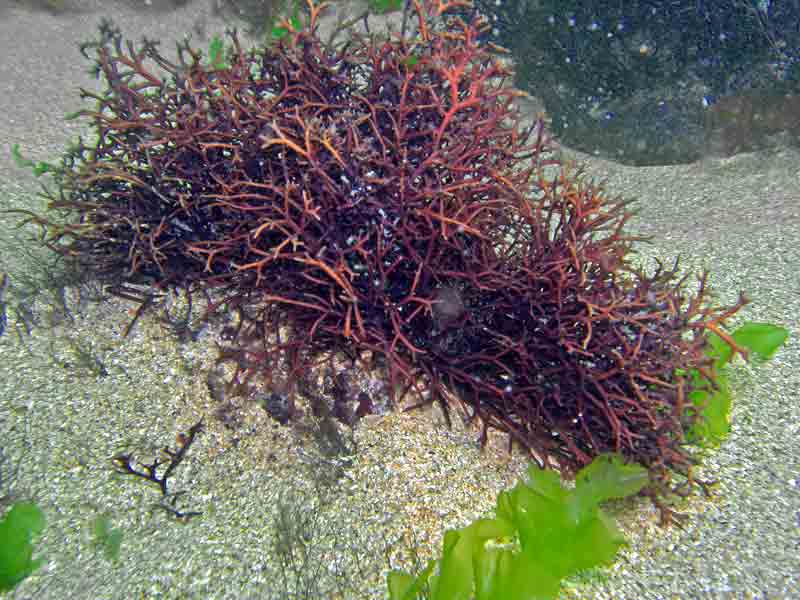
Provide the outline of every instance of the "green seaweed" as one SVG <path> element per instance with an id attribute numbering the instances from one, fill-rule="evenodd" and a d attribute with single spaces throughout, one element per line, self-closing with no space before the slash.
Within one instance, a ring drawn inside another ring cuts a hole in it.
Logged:
<path id="1" fill-rule="evenodd" d="M 746 322 L 730 335 L 737 344 L 753 352 L 762 360 L 768 360 L 772 358 L 779 347 L 783 345 L 788 338 L 789 333 L 786 329 L 772 324 L 764 323 Z M 712 347 L 710 354 L 718 359 L 716 365 L 719 369 L 729 362 L 732 356 L 732 348 L 717 336 L 712 334 L 710 340 Z"/>
<path id="2" fill-rule="evenodd" d="M 717 447 L 730 432 L 732 399 L 726 368 L 733 355 L 732 347 L 713 332 L 709 337 L 710 347 L 707 354 L 715 359 L 714 367 L 716 386 L 696 370 L 691 370 L 689 374 L 692 391 L 688 396 L 693 409 L 700 412 L 702 419 L 692 425 L 687 432 L 687 440 L 696 445 L 707 448 Z M 737 345 L 753 353 L 761 360 L 769 360 L 788 338 L 789 332 L 784 328 L 772 324 L 747 322 L 730 335 Z"/>
<path id="3" fill-rule="evenodd" d="M 21 168 L 30 168 L 35 176 L 39 177 L 47 173 L 59 172 L 60 168 L 54 164 L 41 161 L 34 161 L 23 156 L 20 150 L 19 144 L 13 144 L 11 148 L 11 156 L 17 166 Z"/>
<path id="4" fill-rule="evenodd" d="M 208 54 L 209 60 L 209 66 L 214 69 L 224 69 L 229 67 L 225 59 L 225 50 L 224 43 L 221 37 L 216 34 L 211 40 L 209 44 Z"/>
<path id="5" fill-rule="evenodd" d="M 404 0 L 368 0 L 368 6 L 371 12 L 381 15 L 402 10 L 404 5 Z"/>
<path id="6" fill-rule="evenodd" d="M 92 533 L 92 543 L 95 548 L 101 549 L 106 559 L 110 561 L 116 562 L 119 557 L 123 533 L 121 529 L 111 527 L 111 523 L 108 517 L 102 515 L 95 518 L 91 523 Z"/>
<path id="7" fill-rule="evenodd" d="M 279 25 L 287 20 L 290 22 L 292 27 L 296 30 L 302 29 L 303 24 L 300 18 L 301 6 L 301 2 L 295 0 L 292 5 L 291 14 L 287 14 L 283 20 L 278 20 L 278 22 L 272 26 L 270 33 L 273 38 L 280 39 L 287 35 L 290 29 Z"/>
<path id="8" fill-rule="evenodd" d="M 43 558 L 33 559 L 33 551 L 32 538 L 41 533 L 45 524 L 44 514 L 36 504 L 29 502 L 16 502 L 0 522 L 0 591 L 7 591 L 11 590 L 43 564 Z"/>
<path id="9" fill-rule="evenodd" d="M 563 578 L 612 561 L 625 540 L 613 521 L 599 509 L 599 504 L 613 498 L 620 498 L 637 493 L 646 485 L 649 479 L 646 469 L 637 465 L 627 465 L 616 455 L 601 455 L 578 473 L 574 490 L 563 487 L 557 473 L 531 464 L 528 470 L 529 480 L 520 482 L 514 488 L 499 494 L 495 517 L 477 520 L 465 528 L 445 532 L 441 559 L 431 561 L 418 577 L 396 569 L 390 572 L 387 579 L 390 600 L 413 600 L 421 596 L 432 600 L 557 599 Z"/>

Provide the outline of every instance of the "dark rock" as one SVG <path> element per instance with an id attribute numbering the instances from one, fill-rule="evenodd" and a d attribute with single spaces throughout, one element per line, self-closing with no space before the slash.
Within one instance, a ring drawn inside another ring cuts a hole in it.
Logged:
<path id="1" fill-rule="evenodd" d="M 672 2 L 637 0 L 627 2 L 556 0 L 476 0 L 477 10 L 488 17 L 492 27 L 487 37 L 511 50 L 517 71 L 517 86 L 544 101 L 554 132 L 565 146 L 629 164 L 669 164 L 693 161 L 705 155 L 709 144 L 706 135 L 709 110 L 713 109 L 715 99 L 749 94 L 774 97 L 800 91 L 800 2 L 705 0 L 683 0 Z"/>
<path id="2" fill-rule="evenodd" d="M 785 95 L 749 94 L 725 97 L 721 99 L 711 107 L 707 114 L 706 127 L 708 153 L 720 156 L 731 156 L 740 152 L 757 150 L 784 145 L 800 146 L 800 95 Z"/>

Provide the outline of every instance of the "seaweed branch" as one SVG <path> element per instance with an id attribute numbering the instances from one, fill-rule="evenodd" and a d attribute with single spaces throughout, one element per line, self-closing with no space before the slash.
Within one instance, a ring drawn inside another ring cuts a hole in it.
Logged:
<path id="1" fill-rule="evenodd" d="M 198 434 L 204 431 L 202 418 L 185 433 L 179 433 L 176 437 L 178 444 L 177 450 L 173 450 L 166 445 L 162 450 L 162 454 L 167 458 L 156 458 L 150 463 L 142 463 L 140 468 L 135 468 L 136 461 L 132 453 L 118 453 L 112 459 L 118 473 L 134 476 L 153 483 L 159 487 L 164 500 L 155 506 L 172 514 L 180 520 L 187 520 L 195 516 L 202 515 L 201 511 L 181 511 L 176 506 L 177 499 L 186 491 L 168 492 L 168 479 L 183 460 Z M 159 476 L 159 468 L 165 465 L 167 466 Z"/>

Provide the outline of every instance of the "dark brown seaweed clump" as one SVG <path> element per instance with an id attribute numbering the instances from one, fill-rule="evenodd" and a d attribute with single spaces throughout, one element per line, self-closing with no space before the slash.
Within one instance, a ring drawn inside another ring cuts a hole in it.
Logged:
<path id="1" fill-rule="evenodd" d="M 688 476 L 691 460 L 684 446 L 684 433 L 701 414 L 688 406 L 689 382 L 680 375 L 694 369 L 712 378 L 706 338 L 746 302 L 728 308 L 710 306 L 705 272 L 694 296 L 674 268 L 648 274 L 632 267 L 627 258 L 636 237 L 624 231 L 631 211 L 552 157 L 541 122 L 523 128 L 515 100 L 521 93 L 510 87 L 511 72 L 477 41 L 484 24 L 451 19 L 432 27 L 449 6 L 428 2 L 418 8 L 419 34 L 378 41 L 356 36 L 342 48 L 327 47 L 315 34 L 320 7 L 310 4 L 305 24 L 268 48 L 244 50 L 234 34 L 224 64 L 206 65 L 199 51 L 181 46 L 176 64 L 163 57 L 151 41 L 137 48 L 107 26 L 97 47 L 97 72 L 107 84 L 103 94 L 82 93 L 98 105 L 82 114 L 92 120 L 99 139 L 90 147 L 81 145 L 66 157 L 50 207 L 63 219 L 35 218 L 46 230 L 49 246 L 97 274 L 119 282 L 219 293 L 209 310 L 236 310 L 246 317 L 236 333 L 240 381 L 261 374 L 269 385 L 277 364 L 289 364 L 286 393 L 291 398 L 299 379 L 337 351 L 387 369 L 390 390 L 412 391 L 422 403 L 462 403 L 484 430 L 499 429 L 545 464 L 571 474 L 603 452 L 616 451 L 650 468 L 656 482 L 673 470 Z"/>

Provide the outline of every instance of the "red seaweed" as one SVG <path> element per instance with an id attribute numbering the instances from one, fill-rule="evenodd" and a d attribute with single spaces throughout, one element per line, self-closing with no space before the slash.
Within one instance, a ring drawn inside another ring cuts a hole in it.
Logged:
<path id="1" fill-rule="evenodd" d="M 684 446 L 686 431 L 701 414 L 686 405 L 690 383 L 679 374 L 695 370 L 712 378 L 706 338 L 747 302 L 743 295 L 733 307 L 712 307 L 705 272 L 692 296 L 676 265 L 646 274 L 627 259 L 634 243 L 646 240 L 625 230 L 632 211 L 557 158 L 541 119 L 524 125 L 509 69 L 478 38 L 486 23 L 445 17 L 450 5 L 440 2 L 414 3 L 420 26 L 416 35 L 380 39 L 355 36 L 343 47 L 328 46 L 315 34 L 321 7 L 310 2 L 302 29 L 285 22 L 288 34 L 271 46 L 246 51 L 232 33 L 224 64 L 204 65 L 201 52 L 182 45 L 175 64 L 161 56 L 154 41 L 135 46 L 106 24 L 96 45 L 97 71 L 107 85 L 103 93 L 82 92 L 97 105 L 82 112 L 98 133 L 93 146 L 78 145 L 66 156 L 50 206 L 63 220 L 31 216 L 46 229 L 49 246 L 98 275 L 121 283 L 213 291 L 219 299 L 209 310 L 235 310 L 244 315 L 236 331 L 237 380 L 251 383 L 258 374 L 268 383 L 280 364 L 288 368 L 286 392 L 291 398 L 295 382 L 337 351 L 387 371 L 390 389 L 415 393 L 416 405 L 461 403 L 480 426 L 484 443 L 488 429 L 498 429 L 546 465 L 571 475 L 602 453 L 616 452 L 653 470 L 653 482 L 673 470 L 689 476 L 692 460 Z"/>

